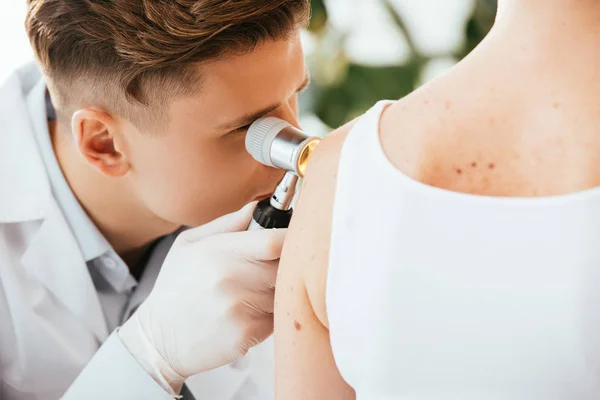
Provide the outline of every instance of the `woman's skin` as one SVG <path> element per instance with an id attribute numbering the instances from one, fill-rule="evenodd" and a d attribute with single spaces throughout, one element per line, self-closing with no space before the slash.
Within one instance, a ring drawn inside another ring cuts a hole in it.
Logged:
<path id="1" fill-rule="evenodd" d="M 408 176 L 423 183 L 452 191 L 491 196 L 529 197 L 565 194 L 600 186 L 600 2 L 593 0 L 499 0 L 499 13 L 493 30 L 476 50 L 449 72 L 389 107 L 381 119 L 380 138 L 386 154 L 395 167 Z M 338 130 L 322 143 L 313 157 L 284 249 L 277 286 L 275 331 L 276 347 L 276 391 L 278 400 L 318 400 L 355 399 L 354 393 L 339 374 L 330 348 L 325 293 L 331 225 L 338 161 L 343 142 L 351 128 L 352 124 Z"/>

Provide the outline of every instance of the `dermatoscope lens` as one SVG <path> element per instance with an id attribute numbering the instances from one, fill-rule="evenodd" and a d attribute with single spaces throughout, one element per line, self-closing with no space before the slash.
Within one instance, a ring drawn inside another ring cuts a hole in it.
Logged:
<path id="1" fill-rule="evenodd" d="M 263 164 L 268 166 L 282 169 L 291 172 L 302 178 L 305 174 L 309 160 L 315 149 L 320 141 L 320 139 L 315 137 L 310 137 L 304 132 L 285 121 L 272 117 L 268 117 L 254 122 L 250 127 L 246 136 L 246 147 L 249 153 L 258 161 Z"/>
<path id="2" fill-rule="evenodd" d="M 305 144 L 301 150 L 298 158 L 297 165 L 297 171 L 300 177 L 304 177 L 307 169 L 308 163 L 317 146 L 320 142 L 320 139 L 314 138 Z"/>

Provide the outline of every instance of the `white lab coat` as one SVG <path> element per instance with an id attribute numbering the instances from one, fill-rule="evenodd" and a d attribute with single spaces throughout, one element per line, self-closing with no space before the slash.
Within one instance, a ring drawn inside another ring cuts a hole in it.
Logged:
<path id="1" fill-rule="evenodd" d="M 46 124 L 44 100 L 40 98 L 38 110 L 29 110 L 24 96 L 42 78 L 36 66 L 30 65 L 17 72 L 0 89 L 0 400 L 35 400 L 58 399 L 70 387 L 65 399 L 171 399 L 168 395 L 152 380 L 130 355 L 117 336 L 108 332 L 96 292 L 80 249 L 51 191 L 47 175 L 36 144 L 33 130 L 36 124 Z M 273 364 L 272 341 L 253 350 L 237 367 L 228 366 L 191 378 L 187 385 L 198 400 L 209 399 L 214 400 L 273 399 Z M 156 249 L 150 262 L 162 262 L 172 242 L 162 242 Z"/>

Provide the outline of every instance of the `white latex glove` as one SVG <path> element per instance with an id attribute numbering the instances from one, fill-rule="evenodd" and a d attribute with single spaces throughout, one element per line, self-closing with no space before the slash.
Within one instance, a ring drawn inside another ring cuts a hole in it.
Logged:
<path id="1" fill-rule="evenodd" d="M 131 319 L 119 331 L 119 335 L 126 346 L 151 375 L 164 386 L 165 381 L 177 394 L 184 380 L 190 376 L 228 364 L 244 356 L 250 348 L 260 343 L 273 333 L 274 290 L 278 264 L 286 230 L 267 230 L 245 231 L 251 220 L 255 202 L 235 213 L 223 217 L 204 226 L 184 232 L 177 239 L 164 262 L 153 291 Z"/>

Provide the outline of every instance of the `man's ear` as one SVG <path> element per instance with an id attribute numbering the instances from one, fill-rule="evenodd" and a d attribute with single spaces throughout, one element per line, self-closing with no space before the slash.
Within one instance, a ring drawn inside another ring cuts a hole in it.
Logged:
<path id="1" fill-rule="evenodd" d="M 105 112 L 89 108 L 76 111 L 73 115 L 71 128 L 79 151 L 90 164 L 105 175 L 113 177 L 120 177 L 125 175 L 130 169 L 130 165 L 124 154 L 120 152 L 117 145 L 118 123 L 112 116 Z"/>

